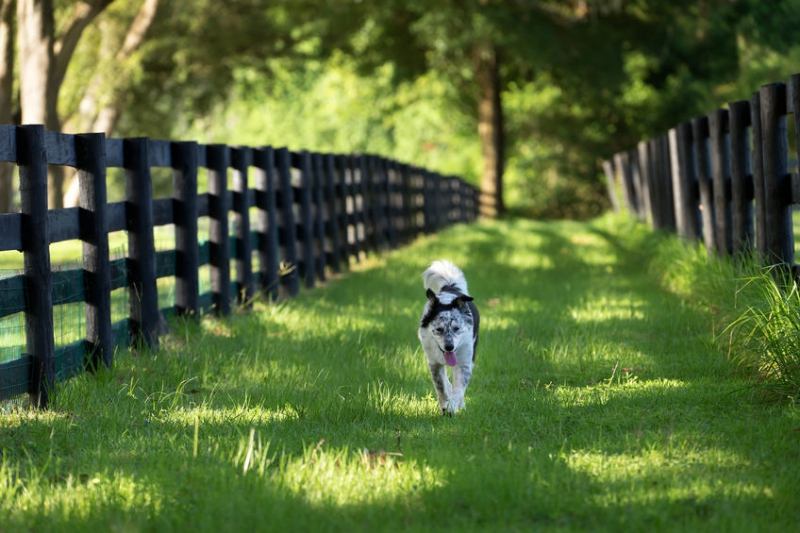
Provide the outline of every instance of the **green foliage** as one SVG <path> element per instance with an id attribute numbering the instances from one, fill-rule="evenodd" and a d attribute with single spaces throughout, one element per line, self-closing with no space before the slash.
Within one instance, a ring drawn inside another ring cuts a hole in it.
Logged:
<path id="1" fill-rule="evenodd" d="M 276 59 L 269 63 L 274 78 L 269 82 L 254 69 L 241 69 L 236 72 L 236 90 L 231 99 L 205 119 L 196 122 L 186 135 L 207 142 L 225 142 L 233 144 L 287 146 L 291 148 L 340 153 L 374 153 L 448 174 L 458 175 L 473 183 L 478 183 L 479 147 L 470 123 L 459 115 L 448 114 L 449 85 L 439 76 L 432 72 L 413 81 L 397 84 L 394 66 L 385 63 L 368 77 L 359 76 L 353 60 L 341 54 L 335 54 L 328 62 L 307 62 L 300 68 L 294 68 L 291 62 Z"/>
<path id="2" fill-rule="evenodd" d="M 800 53 L 792 38 L 799 21 L 798 0 L 745 0 L 608 2 L 603 0 L 581 2 L 473 0 L 460 2 L 416 0 L 280 0 L 265 4 L 248 0 L 226 2 L 163 0 L 145 45 L 123 66 L 103 51 L 104 42 L 118 42 L 138 3 L 117 0 L 85 34 L 63 89 L 60 110 L 66 117 L 75 114 L 88 73 L 100 68 L 133 73 L 117 135 L 207 139 L 245 144 L 274 144 L 314 150 L 375 152 L 478 182 L 483 167 L 476 128 L 478 92 L 473 70 L 475 57 L 491 46 L 500 51 L 507 148 L 507 204 L 513 212 L 535 217 L 588 219 L 607 207 L 599 161 L 734 99 L 746 98 L 763 83 L 785 79 L 795 71 Z"/>
<path id="3" fill-rule="evenodd" d="M 714 531 L 791 530 L 800 519 L 795 499 L 800 486 L 793 429 L 800 425 L 800 413 L 790 405 L 755 405 L 745 400 L 734 367 L 710 337 L 710 314 L 663 290 L 646 269 L 650 253 L 664 238 L 629 220 L 607 217 L 590 223 L 510 221 L 456 227 L 422 239 L 406 249 L 371 258 L 345 275 L 289 301 L 256 307 L 226 319 L 176 322 L 160 353 L 118 352 L 115 369 L 77 378 L 59 387 L 57 405 L 46 413 L 7 407 L 0 420 L 0 522 L 4 531 L 145 530 L 216 531 L 276 530 L 394 531 L 471 530 L 617 531 L 624 529 Z M 467 411 L 449 419 L 439 415 L 415 331 L 424 298 L 420 275 L 429 260 L 447 256 L 464 267 L 483 319 L 476 370 L 467 395 Z"/>
<path id="4" fill-rule="evenodd" d="M 666 289 L 686 300 L 687 304 L 705 310 L 714 317 L 713 331 L 720 344 L 726 347 L 729 358 L 739 364 L 739 372 L 749 380 L 752 391 L 764 400 L 796 403 L 800 393 L 800 296 L 797 285 L 790 275 L 777 268 L 761 268 L 753 255 L 741 256 L 735 261 L 709 257 L 703 245 L 689 247 L 674 238 L 666 238 L 658 248 L 658 258 L 654 265 L 654 273 L 660 277 Z"/>
<path id="5" fill-rule="evenodd" d="M 730 324 L 729 331 L 739 350 L 735 357 L 747 368 L 756 372 L 756 389 L 765 399 L 796 402 L 800 399 L 800 294 L 797 283 L 790 275 L 777 269 L 772 269 L 742 280 L 739 308 L 742 314 Z"/>

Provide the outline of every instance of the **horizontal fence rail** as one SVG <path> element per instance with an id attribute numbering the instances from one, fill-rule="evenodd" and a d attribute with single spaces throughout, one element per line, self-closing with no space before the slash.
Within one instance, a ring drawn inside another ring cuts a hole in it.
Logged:
<path id="1" fill-rule="evenodd" d="M 0 126 L 0 161 L 15 163 L 19 168 L 21 212 L 0 215 L 0 251 L 19 250 L 23 255 L 24 273 L 0 280 L 0 318 L 20 314 L 24 317 L 26 345 L 22 356 L 0 363 L 0 401 L 28 393 L 33 404 L 46 408 L 51 402 L 54 383 L 88 370 L 112 366 L 115 347 L 141 344 L 157 351 L 165 315 L 198 316 L 205 313 L 228 314 L 233 305 L 247 306 L 259 292 L 270 299 L 295 296 L 303 285 L 310 288 L 372 252 L 401 246 L 422 233 L 432 233 L 454 223 L 475 221 L 479 211 L 477 190 L 461 180 L 370 154 L 323 154 L 269 147 L 236 147 L 139 138 L 110 139 L 101 134 L 64 134 L 45 131 L 41 125 Z M 47 210 L 47 165 L 75 167 L 80 185 L 79 207 Z M 78 342 L 57 346 L 54 339 L 53 306 L 81 303 L 84 309 L 85 335 Z M 82 267 L 64 270 L 52 269 L 49 244 L 68 240 L 82 240 Z M 172 170 L 173 197 L 153 199 L 151 170 L 160 167 Z M 126 201 L 107 203 L 107 169 L 124 169 Z M 174 227 L 174 248 L 156 251 L 154 229 L 168 224 Z M 127 232 L 127 255 L 116 260 L 109 251 L 109 233 Z M 127 292 L 127 317 L 112 322 L 112 291 Z M 158 279 L 174 277 L 174 303 L 160 308 Z M 201 291 L 200 268 L 210 269 L 210 290 Z M 199 219 L 208 218 L 208 239 L 200 238 Z M 199 193 L 200 170 L 208 177 L 207 192 Z"/>
<path id="2" fill-rule="evenodd" d="M 617 154 L 603 164 L 613 206 L 619 209 L 616 191 L 619 187 L 627 210 L 657 230 L 676 231 L 680 237 L 691 242 L 703 242 L 710 254 L 728 256 L 755 251 L 763 264 L 781 266 L 796 273 L 792 211 L 800 202 L 800 177 L 797 171 L 797 161 L 800 157 L 800 74 L 796 74 L 786 83 L 780 82 L 764 85 L 747 100 L 730 103 L 726 109 L 719 109 L 676 126 L 660 137 L 639 143 L 636 148 Z M 790 169 L 789 144 L 791 132 L 795 140 L 795 158 Z M 794 131 L 788 132 L 787 120 L 793 118 Z"/>

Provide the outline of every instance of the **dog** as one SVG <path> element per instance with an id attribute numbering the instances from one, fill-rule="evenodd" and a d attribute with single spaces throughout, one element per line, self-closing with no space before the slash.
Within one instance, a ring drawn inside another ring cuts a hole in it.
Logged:
<path id="1" fill-rule="evenodd" d="M 465 407 L 465 393 L 472 375 L 478 341 L 479 325 L 480 318 L 478 310 L 468 292 L 466 279 L 462 271 L 454 264 L 445 260 L 434 261 L 423 273 L 423 282 L 428 300 L 424 308 L 418 331 L 418 336 L 426 356 L 431 376 L 442 414 L 451 416 Z M 453 380 L 452 386 L 448 378 L 446 367 L 451 367 Z"/>

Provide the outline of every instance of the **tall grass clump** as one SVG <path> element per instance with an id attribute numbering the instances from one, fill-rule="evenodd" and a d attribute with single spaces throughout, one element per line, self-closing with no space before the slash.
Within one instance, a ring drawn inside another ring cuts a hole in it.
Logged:
<path id="1" fill-rule="evenodd" d="M 722 258 L 709 254 L 701 243 L 693 246 L 670 237 L 659 242 L 656 257 L 652 267 L 665 289 L 681 297 L 687 304 L 698 308 L 712 316 L 713 335 L 721 347 L 725 347 L 730 359 L 739 364 L 740 374 L 751 379 L 755 393 L 765 399 L 795 402 L 800 396 L 800 289 L 791 274 L 776 266 L 762 267 L 754 254 L 740 255 L 734 258 Z"/>
<path id="2" fill-rule="evenodd" d="M 767 399 L 796 402 L 800 395 L 800 289 L 793 275 L 779 267 L 770 267 L 742 279 L 742 286 L 738 294 L 743 295 L 740 316 L 733 321 L 727 329 L 734 347 L 737 351 L 736 356 L 743 366 L 754 372 L 756 389 Z"/>

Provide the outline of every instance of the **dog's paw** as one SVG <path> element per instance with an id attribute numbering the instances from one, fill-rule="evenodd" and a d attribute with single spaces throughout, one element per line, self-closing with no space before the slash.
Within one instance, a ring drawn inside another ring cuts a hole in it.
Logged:
<path id="1" fill-rule="evenodd" d="M 446 401 L 442 409 L 443 414 L 450 416 L 465 408 L 465 403 L 463 397 L 457 398 L 454 397 Z"/>

